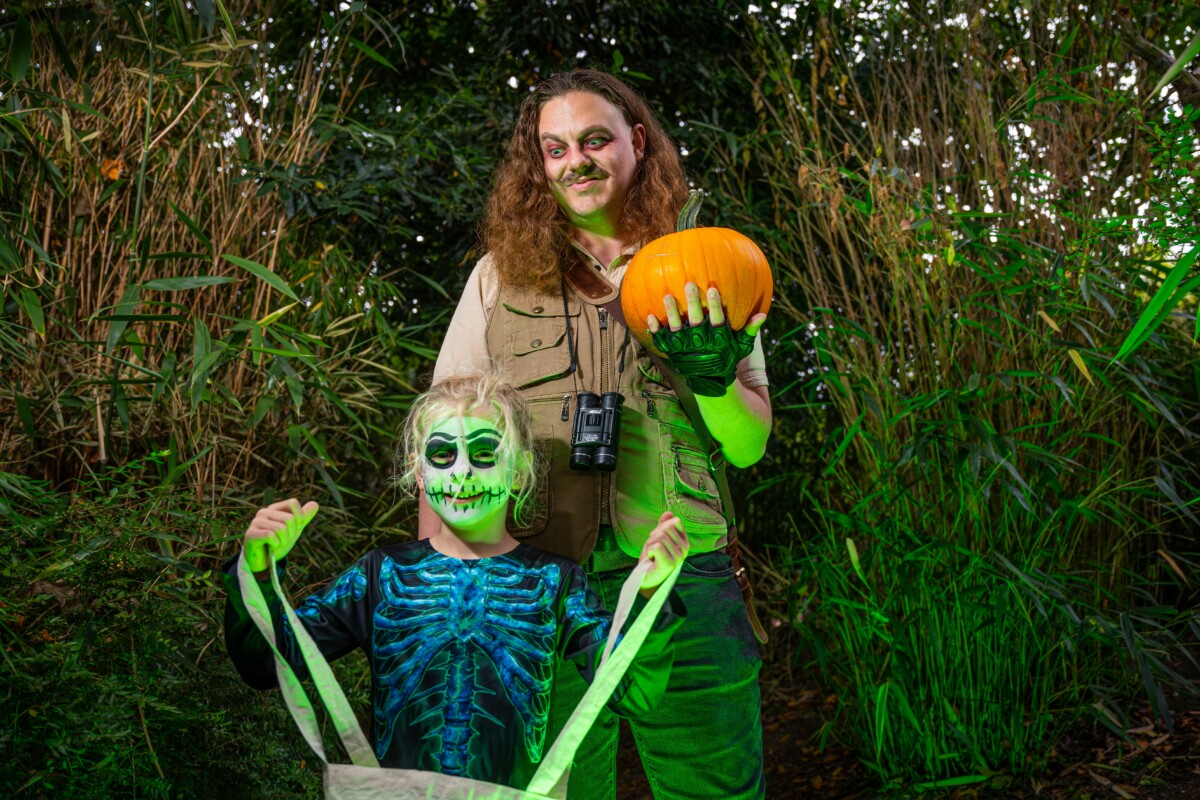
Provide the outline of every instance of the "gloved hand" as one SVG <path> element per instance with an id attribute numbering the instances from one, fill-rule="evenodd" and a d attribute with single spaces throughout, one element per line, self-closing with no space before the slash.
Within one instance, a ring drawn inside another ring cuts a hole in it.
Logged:
<path id="1" fill-rule="evenodd" d="M 654 345 L 666 355 L 676 372 L 683 376 L 695 395 L 721 397 L 735 379 L 737 364 L 752 352 L 755 338 L 744 330 L 734 332 L 727 326 L 714 327 L 710 320 L 706 320 L 698 327 L 685 327 L 676 331 L 661 329 L 652 335 Z"/>
<path id="2" fill-rule="evenodd" d="M 246 564 L 255 574 L 265 571 L 269 568 L 268 547 L 278 561 L 288 554 L 298 540 L 303 529 L 319 510 L 319 505 L 312 501 L 301 506 L 294 497 L 260 509 L 244 535 L 243 547 Z"/>
<path id="3" fill-rule="evenodd" d="M 685 326 L 673 295 L 664 297 L 664 307 L 669 328 L 664 329 L 654 315 L 647 316 L 647 324 L 654 346 L 665 354 L 675 371 L 685 378 L 693 393 L 699 396 L 722 397 L 736 377 L 736 364 L 752 352 L 756 335 L 767 317 L 762 313 L 754 315 L 741 331 L 732 331 L 727 325 L 718 289 L 712 286 L 707 293 L 708 317 L 700 302 L 699 287 L 693 283 L 686 283 L 685 288 L 688 320 Z"/>

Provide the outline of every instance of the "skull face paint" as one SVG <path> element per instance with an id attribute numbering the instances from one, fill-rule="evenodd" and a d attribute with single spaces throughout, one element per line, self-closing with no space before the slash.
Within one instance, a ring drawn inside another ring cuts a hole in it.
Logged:
<path id="1" fill-rule="evenodd" d="M 511 459 L 502 459 L 499 452 L 502 436 L 493 419 L 451 416 L 434 422 L 426 439 L 422 468 L 423 491 L 431 507 L 448 526 L 458 533 L 482 530 L 503 522 L 509 499 L 513 472 Z"/>

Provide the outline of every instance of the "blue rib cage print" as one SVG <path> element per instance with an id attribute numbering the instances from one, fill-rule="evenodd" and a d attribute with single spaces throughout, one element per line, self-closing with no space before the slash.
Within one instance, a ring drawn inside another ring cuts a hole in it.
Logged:
<path id="1" fill-rule="evenodd" d="M 367 579 L 362 567 L 356 564 L 340 576 L 320 594 L 309 596 L 301 606 L 295 609 L 296 615 L 301 618 L 315 621 L 321 619 L 321 609 L 323 605 L 332 606 L 348 597 L 357 602 L 361 600 L 365 594 L 367 586 Z M 285 626 L 290 636 L 290 626 Z"/>
<path id="2" fill-rule="evenodd" d="M 357 564 L 341 575 L 321 593 L 310 596 L 295 611 L 297 617 L 314 622 L 319 622 L 322 618 L 322 607 L 334 605 L 348 597 L 357 602 L 364 597 L 367 587 L 367 578 L 361 566 Z M 288 648 L 295 648 L 295 636 L 288 618 L 284 617 L 282 623 L 284 637 Z"/>
<path id="3" fill-rule="evenodd" d="M 443 702 L 433 705 L 418 721 L 440 713 L 439 746 L 435 758 L 444 774 L 466 775 L 471 756 L 470 745 L 479 717 L 497 721 L 475 702 L 478 693 L 490 691 L 476 684 L 478 669 L 492 669 L 522 721 L 525 746 L 532 762 L 540 761 L 548 713 L 556 628 L 553 604 L 560 571 L 555 563 L 533 568 L 506 556 L 463 562 L 437 553 L 410 566 L 399 565 L 385 557 L 379 578 L 382 600 L 374 612 L 373 650 L 376 657 L 376 679 L 387 697 L 375 709 L 376 750 L 381 759 L 388 749 L 399 712 L 408 705 L 441 692 Z M 429 669 L 442 669 L 445 678 L 440 684 L 417 693 Z"/>

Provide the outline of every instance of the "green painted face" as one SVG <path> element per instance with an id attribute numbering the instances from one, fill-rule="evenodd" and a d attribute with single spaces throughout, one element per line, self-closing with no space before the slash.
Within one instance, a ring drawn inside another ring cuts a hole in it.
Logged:
<path id="1" fill-rule="evenodd" d="M 501 459 L 499 453 L 501 434 L 494 419 L 449 416 L 433 422 L 426 440 L 422 468 L 423 490 L 431 507 L 452 530 L 466 532 L 486 528 L 502 520 L 507 508 L 513 476 L 512 459 Z"/>

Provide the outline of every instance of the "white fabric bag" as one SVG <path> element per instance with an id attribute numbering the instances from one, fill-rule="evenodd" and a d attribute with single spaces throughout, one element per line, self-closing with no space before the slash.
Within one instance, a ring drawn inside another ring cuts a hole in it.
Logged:
<path id="1" fill-rule="evenodd" d="M 303 736 L 325 766 L 324 788 L 326 800 L 565 800 L 568 769 L 579 745 L 641 647 L 682 568 L 682 560 L 654 594 L 614 652 L 616 640 L 627 619 L 642 580 L 653 564 L 639 563 L 622 587 L 606 646 L 595 678 L 567 723 L 542 760 L 527 789 L 522 790 L 456 776 L 416 770 L 381 768 L 370 744 L 328 664 L 280 588 L 273 557 L 269 568 L 272 584 L 296 638 L 301 655 L 352 764 L 331 764 L 326 757 L 314 709 L 299 679 L 278 650 L 267 601 L 241 555 L 236 566 L 239 586 L 249 614 L 273 651 L 282 696 Z"/>

